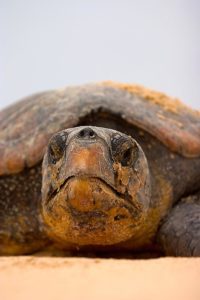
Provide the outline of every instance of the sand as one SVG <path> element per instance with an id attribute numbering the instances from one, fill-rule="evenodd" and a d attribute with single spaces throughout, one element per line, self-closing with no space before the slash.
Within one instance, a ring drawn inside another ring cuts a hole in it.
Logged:
<path id="1" fill-rule="evenodd" d="M 118 300 L 135 299 L 139 300 L 152 299 L 158 299 L 163 300 L 167 299 L 196 300 L 200 300 L 200 258 L 164 258 L 143 260 L 107 259 L 73 258 L 43 257 L 36 257 L 28 256 L 26 257 L 4 257 L 0 258 L 0 299 L 3 300 L 33 300 L 43 299 L 56 300 L 72 299 L 91 300 L 101 299 Z"/>

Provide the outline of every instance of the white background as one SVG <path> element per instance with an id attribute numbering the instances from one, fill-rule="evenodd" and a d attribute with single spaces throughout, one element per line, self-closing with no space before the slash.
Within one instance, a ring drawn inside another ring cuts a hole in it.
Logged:
<path id="1" fill-rule="evenodd" d="M 196 0 L 119 0 L 70 0 L 59 0 L 55 1 L 47 0 L 0 0 L 0 108 L 5 106 L 24 96 L 40 91 L 73 84 L 80 84 L 89 82 L 109 79 L 127 82 L 135 82 L 167 93 L 172 96 L 176 96 L 195 108 L 200 108 L 200 1 Z"/>

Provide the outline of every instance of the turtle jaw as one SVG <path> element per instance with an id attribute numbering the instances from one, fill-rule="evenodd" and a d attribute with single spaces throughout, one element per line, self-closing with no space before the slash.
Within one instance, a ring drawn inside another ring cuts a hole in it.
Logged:
<path id="1" fill-rule="evenodd" d="M 84 245 L 112 245 L 131 238 L 136 228 L 141 222 L 144 216 L 141 205 L 135 206 L 123 195 L 120 195 L 111 187 L 101 179 L 80 176 L 82 177 L 72 177 L 68 179 L 56 195 L 50 199 L 43 209 L 43 217 L 47 225 L 47 233 L 51 239 L 55 240 L 64 246 L 70 244 L 81 246 Z M 134 203 L 139 203 L 138 200 Z"/>

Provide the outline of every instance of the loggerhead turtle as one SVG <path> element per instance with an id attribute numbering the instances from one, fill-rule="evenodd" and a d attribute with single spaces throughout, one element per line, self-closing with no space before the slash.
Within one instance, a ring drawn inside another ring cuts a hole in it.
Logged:
<path id="1" fill-rule="evenodd" d="M 187 256 L 200 256 L 200 112 L 192 110 L 177 100 L 172 99 L 163 94 L 151 91 L 139 86 L 109 82 L 104 82 L 39 93 L 22 100 L 0 112 L 0 254 L 22 254 L 31 253 L 43 249 L 51 242 L 56 248 L 86 251 L 128 251 L 135 252 L 160 250 L 164 255 Z"/>

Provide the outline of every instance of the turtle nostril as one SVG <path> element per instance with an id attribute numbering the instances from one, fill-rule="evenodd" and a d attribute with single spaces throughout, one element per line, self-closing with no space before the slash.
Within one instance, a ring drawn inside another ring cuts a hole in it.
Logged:
<path id="1" fill-rule="evenodd" d="M 92 139 L 96 137 L 96 133 L 90 128 L 85 128 L 81 130 L 78 135 L 79 138 L 88 139 Z"/>

